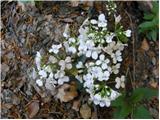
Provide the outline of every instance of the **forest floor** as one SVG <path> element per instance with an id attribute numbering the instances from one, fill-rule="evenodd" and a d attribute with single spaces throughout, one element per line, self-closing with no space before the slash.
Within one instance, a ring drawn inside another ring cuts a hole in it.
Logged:
<path id="1" fill-rule="evenodd" d="M 66 23 L 70 24 L 76 31 L 87 17 L 97 15 L 101 12 L 106 13 L 104 2 L 87 2 L 83 3 L 73 2 L 44 2 L 43 5 L 36 6 L 26 5 L 24 11 L 22 11 L 20 6 L 15 2 L 5 2 L 7 1 L 1 3 L 1 118 L 71 118 L 77 119 L 82 117 L 79 110 L 86 102 L 88 98 L 86 95 L 79 93 L 75 99 L 66 103 L 62 103 L 53 96 L 41 91 L 34 86 L 29 84 L 28 73 L 27 71 L 33 66 L 35 56 L 37 51 L 49 49 L 54 40 L 61 39 Z M 129 2 L 116 2 L 117 6 L 118 12 L 122 17 L 122 23 L 125 28 L 132 30 L 132 36 L 128 42 L 128 46 L 125 50 L 123 56 L 124 59 L 121 70 L 128 71 L 128 77 L 130 81 L 126 84 L 128 91 L 140 86 L 158 89 L 159 87 L 159 40 L 155 41 L 149 41 L 144 36 L 140 36 L 137 32 L 139 23 L 142 21 L 143 13 L 139 7 L 137 2 Z M 98 106 L 89 106 L 84 113 L 87 113 L 91 109 L 91 118 L 112 118 L 113 109 L 111 107 L 107 108 L 102 108 Z M 159 99 L 155 98 L 146 103 L 146 105 L 153 118 L 158 118 L 159 112 Z"/>

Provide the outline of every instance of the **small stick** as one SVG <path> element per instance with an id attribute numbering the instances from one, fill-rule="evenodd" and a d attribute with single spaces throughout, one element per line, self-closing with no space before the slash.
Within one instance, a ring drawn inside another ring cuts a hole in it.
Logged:
<path id="1" fill-rule="evenodd" d="M 133 57 L 133 80 L 135 83 L 135 35 L 134 37 L 135 34 L 133 26 L 133 23 L 131 18 L 128 12 L 125 10 L 126 13 L 130 20 L 130 25 L 133 32 L 132 36 L 133 44 L 132 49 L 133 47 L 133 55 L 132 53 Z M 133 89 L 134 89 L 134 88 L 133 87 Z"/>

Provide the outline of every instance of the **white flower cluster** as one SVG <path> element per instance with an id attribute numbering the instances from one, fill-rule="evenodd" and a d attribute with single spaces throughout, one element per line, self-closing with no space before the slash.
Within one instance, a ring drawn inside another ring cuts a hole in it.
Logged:
<path id="1" fill-rule="evenodd" d="M 120 94 L 117 90 L 125 87 L 125 75 L 120 76 L 119 71 L 121 63 L 123 59 L 122 56 L 122 52 L 127 44 L 125 44 L 118 38 L 120 34 L 126 37 L 126 38 L 131 36 L 131 31 L 129 30 L 123 31 L 122 28 L 120 32 L 114 31 L 110 32 L 107 27 L 108 23 L 103 13 L 98 16 L 98 20 L 94 19 L 89 20 L 88 17 L 80 27 L 79 32 L 79 36 L 76 38 L 70 35 L 69 27 L 68 23 L 66 26 L 63 35 L 65 39 L 63 42 L 52 45 L 48 52 L 49 53 L 47 57 L 42 57 L 38 51 L 35 60 L 36 64 L 36 68 L 33 72 L 34 76 L 37 74 L 35 78 L 38 85 L 41 86 L 46 85 L 46 89 L 49 83 L 50 84 L 55 87 L 56 86 L 61 85 L 65 82 L 70 82 L 70 76 L 73 76 L 82 83 L 86 91 L 90 95 L 90 99 L 93 103 L 102 107 L 106 106 L 109 107 L 111 103 L 111 101 L 116 99 Z M 115 25 L 118 25 L 121 19 L 120 16 L 115 17 Z M 111 82 L 114 86 L 116 87 L 110 87 Z M 77 72 L 72 73 L 74 69 Z"/>

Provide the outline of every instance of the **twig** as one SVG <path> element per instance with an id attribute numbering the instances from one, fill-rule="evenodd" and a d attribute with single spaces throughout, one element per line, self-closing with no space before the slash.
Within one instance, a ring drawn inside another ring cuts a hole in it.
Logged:
<path id="1" fill-rule="evenodd" d="M 133 81 L 135 82 L 135 37 L 134 36 L 135 35 L 135 32 L 134 31 L 133 23 L 129 13 L 125 10 L 126 13 L 130 20 L 130 25 L 133 32 L 133 34 L 132 34 L 132 40 L 133 40 L 132 47 L 133 48 L 133 54 L 132 55 L 133 55 Z M 134 87 L 134 86 L 133 87 Z M 134 88 L 133 88 L 134 89 Z"/>

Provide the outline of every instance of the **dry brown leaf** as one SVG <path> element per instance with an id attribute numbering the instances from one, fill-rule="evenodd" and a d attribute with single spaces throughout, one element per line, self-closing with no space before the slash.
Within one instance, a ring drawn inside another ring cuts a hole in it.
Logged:
<path id="1" fill-rule="evenodd" d="M 68 102 L 74 99 L 78 94 L 76 90 L 76 86 L 74 84 L 68 85 L 70 84 L 63 84 L 59 89 L 58 87 L 58 92 L 56 96 L 57 96 L 58 100 L 59 98 L 61 102 Z"/>
<path id="2" fill-rule="evenodd" d="M 80 2 L 79 1 L 75 1 L 71 0 L 70 2 L 72 7 L 77 7 L 78 6 Z"/>
<path id="3" fill-rule="evenodd" d="M 81 105 L 80 100 L 77 100 L 73 101 L 73 103 L 72 109 L 76 110 L 74 111 L 79 111 L 80 105 L 80 103 Z"/>
<path id="4" fill-rule="evenodd" d="M 29 118 L 32 118 L 38 113 L 39 109 L 39 101 L 37 100 L 33 100 L 29 102 L 26 106 L 26 110 Z"/>
<path id="5" fill-rule="evenodd" d="M 80 113 L 82 117 L 82 118 L 87 119 L 89 119 L 91 116 L 91 109 L 87 104 L 83 104 L 80 109 Z"/>
<path id="6" fill-rule="evenodd" d="M 93 1 L 83 1 L 83 9 L 85 10 L 89 10 L 89 8 L 93 6 Z"/>
<path id="7" fill-rule="evenodd" d="M 152 80 L 152 81 L 149 82 L 150 86 L 154 88 L 157 88 L 158 87 L 158 83 Z"/>
<path id="8" fill-rule="evenodd" d="M 100 1 L 96 1 L 95 3 L 94 1 L 94 6 L 97 12 L 98 12 L 102 11 L 103 7 L 103 5 L 104 3 Z"/>
<path id="9" fill-rule="evenodd" d="M 146 51 L 150 50 L 149 49 L 149 45 L 146 39 L 144 38 L 143 42 L 142 40 L 141 49 L 142 49 Z"/>

